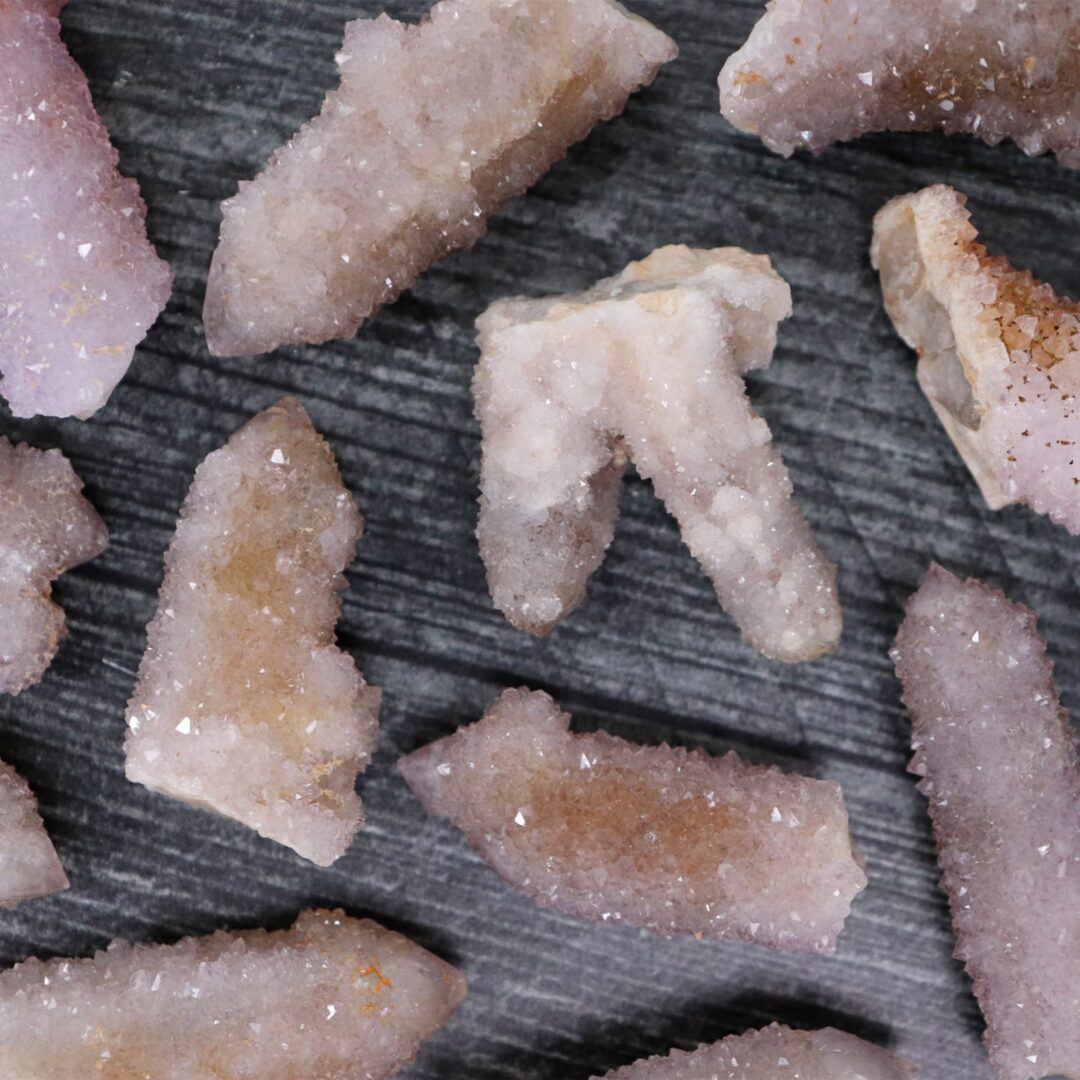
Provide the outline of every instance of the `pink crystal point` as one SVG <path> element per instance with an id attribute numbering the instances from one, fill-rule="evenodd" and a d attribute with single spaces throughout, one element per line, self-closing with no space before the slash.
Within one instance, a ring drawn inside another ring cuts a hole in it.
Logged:
<path id="1" fill-rule="evenodd" d="M 419 25 L 405 25 L 384 16 L 350 22 L 340 54 L 341 86 L 327 97 L 321 113 L 273 156 L 265 170 L 223 206 L 222 236 L 210 270 L 204 315 L 208 345 L 214 355 L 254 355 L 286 344 L 352 337 L 363 321 L 410 286 L 429 265 L 458 248 L 471 246 L 484 232 L 486 219 L 511 197 L 523 193 L 598 122 L 620 114 L 632 92 L 652 81 L 660 67 L 677 54 L 673 41 L 611 0 L 442 0 Z"/>
<path id="2" fill-rule="evenodd" d="M 17 416 L 75 416 L 85 419 L 102 407 L 129 367 L 135 349 L 166 304 L 171 290 L 172 274 L 150 246 L 145 229 L 146 210 L 135 182 L 117 173 L 118 157 L 92 104 L 86 79 L 60 40 L 57 16 L 63 0 L 8 0 L 0 5 L 0 273 L 0 390 Z"/>
<path id="3" fill-rule="evenodd" d="M 184 939 L 171 946 L 134 946 L 118 941 L 92 959 L 28 961 L 0 975 L 0 1074 L 7 1080 L 86 1080 L 92 1077 L 167 1080 L 385 1080 L 413 1060 L 422 1042 L 444 1027 L 466 996 L 465 980 L 457 970 L 404 937 L 367 920 L 351 919 L 338 910 L 303 912 L 291 930 L 270 933 L 260 930 Z"/>
<path id="4" fill-rule="evenodd" d="M 499 875 L 543 905 L 586 919 L 628 923 L 671 935 L 678 933 L 761 942 L 780 949 L 832 953 L 853 899 L 867 884 L 849 833 L 846 807 L 838 785 L 743 763 L 732 753 L 719 758 L 678 748 L 635 746 L 605 733 L 570 734 L 568 717 L 547 694 L 510 689 L 481 720 L 400 760 L 398 768 L 428 811 L 451 820 Z"/>
<path id="5" fill-rule="evenodd" d="M 962 582 L 935 564 L 911 600 L 892 654 L 914 729 L 912 772 L 921 778 L 918 788 L 927 796 L 957 940 L 956 956 L 965 962 L 986 1021 L 986 1046 L 1002 1080 L 1027 1080 L 1056 1074 L 1080 1078 L 1080 777 L 1076 736 L 1059 704 L 1050 664 L 1032 612 L 976 581 Z"/>
<path id="6" fill-rule="evenodd" d="M 1075 7 L 1071 0 L 1052 0 L 1020 5 L 1014 0 L 844 0 L 772 0 L 744 46 L 728 59 L 719 77 L 721 112 L 737 129 L 759 135 L 769 148 L 786 156 L 799 146 L 818 153 L 832 144 L 872 131 L 938 131 L 973 134 L 992 145 L 1010 137 L 1029 155 L 1054 152 L 1063 164 L 1080 168 L 1080 57 L 1074 43 Z"/>
<path id="7" fill-rule="evenodd" d="M 848 1034 L 832 1029 L 808 1032 L 773 1024 L 766 1028 L 727 1038 L 692 1052 L 674 1051 L 668 1056 L 645 1059 L 592 1080 L 759 1080 L 864 1080 L 913 1080 L 915 1072 L 913 1068 L 880 1048 Z"/>
<path id="8" fill-rule="evenodd" d="M 319 864 L 328 865 L 344 853 L 363 817 L 354 782 L 369 763 L 376 741 L 380 692 L 366 685 L 351 657 L 334 646 L 344 580 L 364 525 L 331 452 L 298 402 L 288 397 L 249 422 L 199 467 L 168 553 L 158 612 L 149 629 L 149 643 L 129 709 L 126 760 L 127 777 L 152 789 L 230 816 Z"/>
<path id="9" fill-rule="evenodd" d="M 545 634 L 583 600 L 588 578 L 602 561 L 617 519 L 619 485 L 627 459 L 632 459 L 679 522 L 684 540 L 712 581 L 721 602 L 751 644 L 770 657 L 790 662 L 812 659 L 837 645 L 842 619 L 835 588 L 836 570 L 818 547 L 792 496 L 791 482 L 764 420 L 753 411 L 743 383 L 744 372 L 770 364 L 779 321 L 791 313 L 790 291 L 765 258 L 732 248 L 703 251 L 668 246 L 579 296 L 498 301 L 477 321 L 482 354 L 474 385 L 483 439 L 479 540 L 495 605 L 519 628 Z"/>
<path id="10" fill-rule="evenodd" d="M 67 571 L 102 554 L 108 543 L 107 528 L 82 493 L 83 484 L 59 450 L 41 451 L 23 445 L 15 446 L 0 436 L 0 693 L 16 694 L 41 680 L 66 632 L 63 610 L 50 599 L 52 581 Z"/>
<path id="11" fill-rule="evenodd" d="M 67 889 L 69 882 L 37 809 L 37 803 L 28 785 L 11 767 L 0 761 L 0 905 L 14 907 L 18 902 L 43 896 Z"/>
<path id="12" fill-rule="evenodd" d="M 1002 258 L 989 258 L 969 220 L 965 196 L 942 184 L 891 201 L 876 215 L 872 259 L 879 270 L 886 307 L 900 335 L 919 353 L 918 381 L 969 468 L 992 510 L 1020 501 L 1080 535 L 1080 462 L 1076 455 L 1080 435 L 1080 303 L 1057 297 L 1050 287 L 1014 269 Z"/>

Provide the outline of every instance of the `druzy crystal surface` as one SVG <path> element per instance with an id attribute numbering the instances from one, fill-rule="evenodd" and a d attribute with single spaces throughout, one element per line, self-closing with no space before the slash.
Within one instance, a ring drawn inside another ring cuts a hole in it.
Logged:
<path id="1" fill-rule="evenodd" d="M 268 933 L 261 930 L 184 939 L 172 946 L 133 946 L 120 941 L 88 960 L 28 961 L 0 975 L 0 1074 L 7 1080 L 213 1080 L 384 1080 L 413 1060 L 422 1041 L 442 1029 L 466 995 L 461 973 L 409 940 L 370 921 L 348 918 L 342 912 L 315 911 L 302 914 L 291 930 Z"/>
<path id="2" fill-rule="evenodd" d="M 875 218 L 872 258 L 880 273 L 885 305 L 901 337 L 918 352 L 918 381 L 993 509 L 1020 501 L 1076 533 L 1080 533 L 1080 411 L 1080 303 L 1059 297 L 1029 273 L 1016 271 L 1001 257 L 989 257 L 969 219 L 964 196 L 940 185 L 889 202 Z"/>
<path id="3" fill-rule="evenodd" d="M 21 901 L 42 896 L 68 888 L 68 880 L 38 812 L 36 801 L 28 785 L 11 767 L 0 761 L 0 905 L 11 907 Z"/>
<path id="4" fill-rule="evenodd" d="M 210 272 L 204 315 L 208 346 L 216 355 L 252 355 L 289 343 L 326 341 L 353 335 L 364 320 L 409 287 L 428 265 L 483 235 L 486 217 L 533 184 L 598 122 L 620 113 L 632 92 L 653 80 L 660 66 L 676 55 L 672 40 L 610 0 L 443 0 L 419 25 L 405 25 L 384 16 L 350 22 L 338 61 L 342 84 L 327 97 L 321 113 L 273 156 L 265 170 L 224 205 L 221 238 Z"/>
<path id="5" fill-rule="evenodd" d="M 50 664 L 66 631 L 63 610 L 50 599 L 52 582 L 63 573 L 99 555 L 107 547 L 108 535 L 104 523 L 82 493 L 82 483 L 67 460 L 58 450 L 42 451 L 23 445 L 16 446 L 0 436 L 0 693 L 16 694 L 39 681 Z"/>
<path id="6" fill-rule="evenodd" d="M 398 767 L 429 812 L 448 818 L 505 880 L 543 905 L 586 919 L 640 926 L 668 935 L 680 933 L 755 941 L 784 950 L 832 953 L 853 899 L 867 883 L 850 838 L 846 808 L 838 785 L 744 763 L 733 752 L 721 758 L 679 748 L 636 746 L 605 733 L 571 734 L 568 717 L 547 694 L 510 689 L 480 721 L 402 759 Z"/>
<path id="7" fill-rule="evenodd" d="M 1011 138 L 1028 154 L 1055 152 L 1062 163 L 1080 168 L 1080 62 L 1074 0 L 1039 0 L 1023 4 L 1010 0 L 772 0 L 745 45 L 729 58 L 719 77 L 721 108 L 725 117 L 739 129 L 759 135 L 772 150 L 788 156 L 799 146 L 818 153 L 833 143 L 875 131 L 939 131 L 972 134 L 993 145 Z"/>
<path id="8" fill-rule="evenodd" d="M 64 0 L 8 0 L 0 4 L 0 374 L 0 390 L 17 416 L 89 416 L 102 407 L 132 361 L 134 350 L 167 302 L 171 289 L 171 273 L 151 247 L 145 231 L 145 209 L 136 183 L 117 172 L 118 157 L 93 106 L 86 79 L 60 40 L 57 16 Z"/>
<path id="9" fill-rule="evenodd" d="M 833 566 L 817 546 L 806 521 L 792 500 L 792 485 L 765 421 L 754 412 L 744 387 L 744 372 L 770 364 L 779 322 L 791 313 L 790 291 L 765 258 L 734 249 L 706 251 L 668 246 L 578 296 L 498 301 L 478 321 L 481 360 L 473 386 L 483 435 L 479 539 L 494 602 L 516 626 L 543 635 L 583 600 L 589 576 L 602 561 L 616 525 L 619 483 L 631 459 L 679 523 L 684 540 L 716 588 L 721 603 L 751 643 L 768 656 L 791 662 L 813 658 L 835 647 L 842 628 Z"/>
<path id="10" fill-rule="evenodd" d="M 986 1020 L 986 1046 L 1002 1080 L 1029 1080 L 1046 1076 L 1080 1077 L 1080 775 L 1076 735 L 1059 704 L 1052 671 L 1033 613 L 976 581 L 963 582 L 934 565 L 911 600 L 893 654 L 913 726 L 913 771 L 928 802 L 957 938 L 956 956 L 964 961 Z"/>
<path id="11" fill-rule="evenodd" d="M 129 708 L 125 766 L 129 780 L 231 817 L 325 866 L 343 854 L 363 817 L 354 782 L 368 764 L 376 742 L 379 691 L 366 686 L 352 659 L 334 645 L 345 571 L 351 562 L 364 525 L 330 450 L 298 402 L 288 398 L 254 418 L 199 467 L 168 554 L 157 614 L 149 628 L 149 644 Z"/>
<path id="12" fill-rule="evenodd" d="M 692 1052 L 674 1051 L 669 1056 L 646 1059 L 593 1080 L 788 1080 L 913 1080 L 914 1070 L 882 1049 L 848 1034 L 832 1029 L 801 1031 L 774 1024 L 766 1028 L 727 1038 Z"/>

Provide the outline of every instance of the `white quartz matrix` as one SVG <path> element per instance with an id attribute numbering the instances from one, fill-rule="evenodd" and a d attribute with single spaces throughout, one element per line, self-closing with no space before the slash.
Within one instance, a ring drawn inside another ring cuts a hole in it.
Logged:
<path id="1" fill-rule="evenodd" d="M 17 417 L 39 415 L 88 417 L 102 407 L 132 361 L 134 350 L 167 302 L 171 289 L 171 273 L 149 244 L 145 228 L 146 210 L 135 182 L 117 173 L 118 157 L 93 106 L 86 79 L 60 40 L 57 16 L 64 0 L 5 0 L 0 3 L 0 374 L 0 391 Z"/>
<path id="2" fill-rule="evenodd" d="M 36 801 L 28 785 L 11 767 L 0 761 L 0 905 L 11 907 L 21 901 L 68 889 L 68 880 L 38 812 Z"/>
<path id="3" fill-rule="evenodd" d="M 598 122 L 620 113 L 632 92 L 650 81 L 677 50 L 670 38 L 610 0 L 443 0 L 416 26 L 383 17 L 351 21 L 337 59 L 342 84 L 326 98 L 321 114 L 274 154 L 265 170 L 223 206 L 221 240 L 210 271 L 204 315 L 208 346 L 216 355 L 253 355 L 290 343 L 317 342 L 354 335 L 362 321 L 406 290 L 431 263 L 483 235 L 486 217 L 533 184 Z"/>
<path id="4" fill-rule="evenodd" d="M 479 539 L 494 602 L 518 628 L 545 634 L 583 600 L 589 575 L 600 565 L 616 524 L 619 482 L 628 459 L 649 480 L 679 524 L 684 540 L 709 576 L 723 605 L 751 644 L 770 657 L 791 662 L 813 658 L 835 647 L 842 628 L 833 566 L 820 550 L 792 497 L 792 485 L 765 421 L 755 413 L 745 391 L 744 372 L 770 364 L 779 321 L 791 314 L 790 290 L 765 258 L 736 249 L 699 250 L 667 246 L 580 295 L 533 300 L 511 299 L 495 303 L 478 321 L 481 359 L 473 386 L 483 439 Z"/>
<path id="5" fill-rule="evenodd" d="M 157 614 L 149 628 L 149 644 L 128 709 L 125 770 L 132 781 L 236 819 L 324 866 L 341 857 L 363 819 L 355 779 L 367 766 L 376 743 L 379 692 L 365 684 L 352 659 L 334 645 L 341 593 L 364 525 L 331 452 L 298 402 L 287 398 L 254 418 L 199 467 L 168 554 Z"/>
<path id="6" fill-rule="evenodd" d="M 928 802 L 957 938 L 956 956 L 965 963 L 986 1020 L 985 1044 L 1001 1080 L 1036 1080 L 1047 1075 L 1080 1079 L 1080 775 L 1076 735 L 1060 706 L 1049 661 L 1032 612 L 976 581 L 963 582 L 934 565 L 909 603 L 893 654 L 913 728 L 914 756 L 911 767 Z"/>
<path id="7" fill-rule="evenodd" d="M 681 748 L 637 746 L 605 733 L 571 734 L 570 719 L 547 694 L 523 690 L 508 690 L 481 721 L 402 759 L 398 767 L 428 810 L 453 822 L 499 875 L 543 905 L 586 919 L 645 927 L 668 936 L 678 933 L 759 942 L 783 950 L 831 953 L 855 897 L 867 883 L 852 842 L 842 793 L 837 785 L 742 762 L 733 752 L 719 758 Z"/>
<path id="8" fill-rule="evenodd" d="M 0 1076 L 8 1080 L 384 1080 L 413 1060 L 422 1041 L 442 1029 L 466 995 L 462 974 L 406 938 L 369 921 L 349 918 L 338 910 L 303 913 L 291 930 L 270 933 L 260 930 L 184 939 L 172 946 L 135 946 L 119 941 L 89 960 L 28 961 L 0 975 Z"/>
<path id="9" fill-rule="evenodd" d="M 1076 0 L 772 0 L 744 46 L 728 59 L 719 77 L 721 110 L 738 129 L 759 135 L 770 148 L 786 156 L 799 146 L 818 153 L 833 143 L 875 131 L 938 131 L 972 134 L 993 145 L 1011 137 L 1028 155 L 1054 151 L 1063 164 L 1080 168 L 1080 52 L 1077 48 Z"/>

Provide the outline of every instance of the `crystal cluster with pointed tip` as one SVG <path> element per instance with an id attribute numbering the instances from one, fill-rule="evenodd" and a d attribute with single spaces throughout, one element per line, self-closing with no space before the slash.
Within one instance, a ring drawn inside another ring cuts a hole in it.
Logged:
<path id="1" fill-rule="evenodd" d="M 26 782 L 9 766 L 0 760 L 0 905 L 13 908 L 17 903 L 67 889 L 69 882 L 40 816 L 34 796 Z"/>

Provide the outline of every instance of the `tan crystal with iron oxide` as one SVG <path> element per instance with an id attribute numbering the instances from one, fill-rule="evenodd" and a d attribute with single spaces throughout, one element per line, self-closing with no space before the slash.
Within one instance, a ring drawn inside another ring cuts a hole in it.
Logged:
<path id="1" fill-rule="evenodd" d="M 36 801 L 28 785 L 11 767 L 0 761 L 0 905 L 14 907 L 18 902 L 68 889 L 68 880 L 39 814 Z"/>

